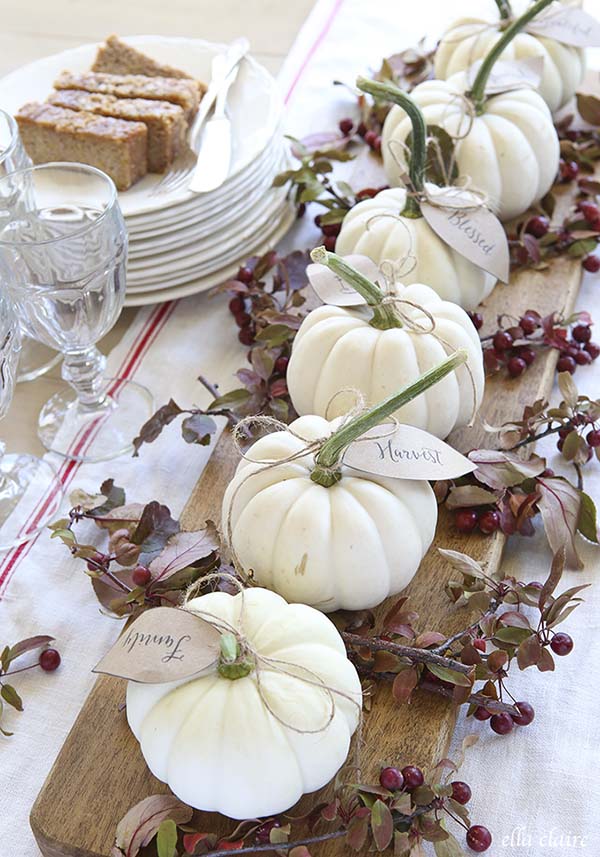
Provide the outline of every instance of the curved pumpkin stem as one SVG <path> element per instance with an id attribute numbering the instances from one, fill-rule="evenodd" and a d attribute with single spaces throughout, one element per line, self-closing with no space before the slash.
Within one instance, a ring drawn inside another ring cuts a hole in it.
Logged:
<path id="1" fill-rule="evenodd" d="M 509 20 L 512 16 L 512 9 L 509 0 L 495 0 L 496 4 L 498 8 L 499 14 L 501 20 Z"/>

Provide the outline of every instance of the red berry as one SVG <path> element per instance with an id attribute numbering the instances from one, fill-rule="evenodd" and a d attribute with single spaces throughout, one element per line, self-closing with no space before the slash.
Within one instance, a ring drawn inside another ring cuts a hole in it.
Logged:
<path id="1" fill-rule="evenodd" d="M 348 135 L 352 132 L 354 125 L 353 120 L 349 118 L 343 118 L 339 123 L 339 128 L 343 135 Z"/>
<path id="2" fill-rule="evenodd" d="M 483 317 L 480 313 L 474 312 L 468 312 L 469 317 L 476 329 L 479 330 L 482 328 L 484 321 Z"/>
<path id="3" fill-rule="evenodd" d="M 527 363 L 523 358 L 519 356 L 511 357 L 508 362 L 507 367 L 509 373 L 511 377 L 518 377 L 523 374 L 527 367 Z"/>
<path id="4" fill-rule="evenodd" d="M 336 236 L 325 236 L 324 241 L 323 239 L 323 244 L 328 251 L 334 251 L 336 242 Z"/>
<path id="5" fill-rule="evenodd" d="M 574 373 L 577 365 L 573 357 L 569 356 L 563 356 L 558 359 L 557 368 L 558 372 L 568 372 L 572 375 Z"/>
<path id="6" fill-rule="evenodd" d="M 478 650 L 482 652 L 486 652 L 486 642 L 484 639 L 478 638 L 474 640 L 473 641 L 473 646 Z"/>
<path id="7" fill-rule="evenodd" d="M 597 273 L 600 269 L 600 257 L 594 254 L 590 254 L 583 259 L 582 264 L 583 268 L 587 271 L 593 273 Z"/>
<path id="8" fill-rule="evenodd" d="M 587 434 L 586 439 L 589 446 L 593 448 L 600 446 L 600 430 L 592 430 Z"/>
<path id="9" fill-rule="evenodd" d="M 583 215 L 590 224 L 594 225 L 600 221 L 600 209 L 592 202 L 584 200 L 578 203 L 577 208 Z"/>
<path id="10" fill-rule="evenodd" d="M 252 282 L 254 276 L 252 270 L 245 266 L 239 268 L 237 275 L 237 279 L 243 283 L 248 284 Z"/>
<path id="11" fill-rule="evenodd" d="M 398 769 L 394 767 L 384 767 L 380 773 L 379 780 L 382 787 L 391 791 L 396 791 L 402 789 L 404 785 L 404 778 L 402 772 Z"/>
<path id="12" fill-rule="evenodd" d="M 234 316 L 244 311 L 244 300 L 238 296 L 234 296 L 229 302 L 229 308 L 231 312 Z"/>
<path id="13" fill-rule="evenodd" d="M 549 219 L 544 216 L 533 216 L 528 222 L 525 231 L 537 238 L 540 238 L 546 235 L 549 229 Z"/>
<path id="14" fill-rule="evenodd" d="M 47 648 L 40 653 L 39 660 L 39 666 L 45 671 L 53 671 L 57 669 L 61 662 L 61 657 L 58 651 L 53 648 Z"/>
<path id="15" fill-rule="evenodd" d="M 526 701 L 515 702 L 515 705 L 519 712 L 519 715 L 511 715 L 514 723 L 520 726 L 527 726 L 534 720 L 535 714 L 534 708 Z"/>
<path id="16" fill-rule="evenodd" d="M 378 136 L 376 132 L 372 130 L 368 130 L 364 135 L 364 139 L 367 144 L 367 145 L 372 146 L 377 137 Z"/>
<path id="17" fill-rule="evenodd" d="M 341 223 L 335 224 L 326 224 L 321 227 L 322 233 L 327 237 L 337 237 L 341 230 Z"/>
<path id="18" fill-rule="evenodd" d="M 486 708 L 482 706 L 478 706 L 475 710 L 473 714 L 474 718 L 480 721 L 485 721 L 491 718 L 491 713 Z"/>
<path id="19" fill-rule="evenodd" d="M 498 370 L 500 364 L 497 355 L 493 349 L 488 348 L 484 350 L 483 354 L 485 367 L 489 372 L 493 372 Z"/>
<path id="20" fill-rule="evenodd" d="M 555 634 L 550 644 L 553 652 L 559 656 L 566 656 L 572 651 L 574 643 L 570 635 L 563 632 L 560 632 Z"/>
<path id="21" fill-rule="evenodd" d="M 525 335 L 529 335 L 535 331 L 540 325 L 539 319 L 532 315 L 527 312 L 519 321 L 519 325 L 523 331 Z"/>
<path id="22" fill-rule="evenodd" d="M 522 359 L 526 364 L 528 366 L 532 364 L 535 360 L 537 355 L 534 349 L 527 346 L 521 346 L 517 352 L 518 357 Z"/>
<path id="23" fill-rule="evenodd" d="M 476 510 L 472 509 L 459 509 L 455 515 L 455 523 L 458 530 L 463 533 L 471 533 L 476 527 L 478 522 L 479 516 Z"/>
<path id="24" fill-rule="evenodd" d="M 594 342 L 590 341 L 584 345 L 584 349 L 588 352 L 593 360 L 597 359 L 598 356 L 600 356 L 600 345 Z"/>
<path id="25" fill-rule="evenodd" d="M 571 181 L 578 177 L 579 167 L 575 161 L 567 161 L 560 159 L 559 170 L 561 179 L 565 181 Z"/>
<path id="26" fill-rule="evenodd" d="M 491 729 L 499 735 L 504 735 L 511 732 L 514 724 L 511 715 L 505 712 L 501 712 L 493 715 L 490 721 Z"/>
<path id="27" fill-rule="evenodd" d="M 522 339 L 524 335 L 524 331 L 521 327 L 517 325 L 518 326 L 512 326 L 506 330 L 511 336 L 515 340 Z"/>
<path id="28" fill-rule="evenodd" d="M 492 837 L 488 829 L 481 825 L 473 825 L 467 830 L 466 840 L 468 847 L 477 852 L 484 852 L 489 848 L 492 842 Z"/>
<path id="29" fill-rule="evenodd" d="M 498 530 L 500 523 L 500 514 L 495 510 L 489 510 L 482 513 L 479 518 L 479 528 L 482 533 L 486 534 L 490 534 Z"/>
<path id="30" fill-rule="evenodd" d="M 574 358 L 578 366 L 579 365 L 587 365 L 591 364 L 592 360 L 591 355 L 586 351 L 582 349 Z"/>
<path id="31" fill-rule="evenodd" d="M 471 798 L 472 794 L 471 789 L 467 783 L 460 781 L 454 781 L 450 783 L 452 790 L 452 799 L 463 805 L 467 804 Z"/>
<path id="32" fill-rule="evenodd" d="M 274 367 L 275 371 L 280 374 L 285 375 L 289 361 L 289 358 L 285 356 L 280 356 L 275 362 Z"/>
<path id="33" fill-rule="evenodd" d="M 270 834 L 272 829 L 281 827 L 281 822 L 277 819 L 272 819 L 265 822 L 256 829 L 255 836 L 257 844 L 268 844 L 270 841 Z M 222 848 L 227 843 L 220 843 L 218 847 Z"/>
<path id="34" fill-rule="evenodd" d="M 406 789 L 410 791 L 419 787 L 424 784 L 424 776 L 421 770 L 415 766 L 405 766 L 401 772 L 404 779 L 404 785 Z"/>
<path id="35" fill-rule="evenodd" d="M 578 345 L 574 343 L 569 344 L 565 344 L 567 345 L 561 350 L 560 355 L 562 357 L 566 356 L 575 359 L 580 350 Z"/>
<path id="36" fill-rule="evenodd" d="M 239 341 L 244 345 L 249 346 L 253 344 L 255 340 L 254 336 L 254 332 L 251 327 L 244 327 L 239 331 L 238 336 Z"/>
<path id="37" fill-rule="evenodd" d="M 589 325 L 581 324 L 577 324 L 572 330 L 572 335 L 573 339 L 582 344 L 588 342 L 591 338 L 591 329 Z"/>
<path id="38" fill-rule="evenodd" d="M 493 338 L 493 342 L 494 348 L 498 351 L 502 351 L 506 350 L 512 346 L 513 342 L 513 338 L 509 332 L 505 330 L 500 330 L 496 332 Z"/>
<path id="39" fill-rule="evenodd" d="M 247 327 L 251 324 L 252 318 L 247 312 L 243 311 L 236 314 L 235 319 L 236 323 L 238 327 L 243 328 Z"/>
<path id="40" fill-rule="evenodd" d="M 143 587 L 147 585 L 150 581 L 152 576 L 150 570 L 146 566 L 140 565 L 133 570 L 132 575 L 132 580 L 135 586 Z"/>

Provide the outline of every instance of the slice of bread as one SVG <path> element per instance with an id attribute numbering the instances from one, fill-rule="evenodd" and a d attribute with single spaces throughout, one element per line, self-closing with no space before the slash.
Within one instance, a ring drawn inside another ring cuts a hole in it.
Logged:
<path id="1" fill-rule="evenodd" d="M 23 106 L 16 116 L 23 144 L 33 162 L 39 164 L 55 161 L 79 162 L 94 166 L 108 174 L 113 180 L 119 190 L 124 191 L 147 173 L 147 128 L 144 123 L 106 117 L 83 111 L 74 111 L 46 103 L 30 103 Z"/>
<path id="2" fill-rule="evenodd" d="M 161 173 L 166 171 L 183 148 L 185 143 L 186 124 L 184 111 L 181 107 L 166 101 L 143 99 L 127 99 L 99 93 L 91 93 L 81 90 L 60 90 L 53 93 L 48 99 L 50 104 L 73 110 L 80 110 L 130 121 L 143 122 L 148 129 L 147 147 L 148 171 L 152 173 Z"/>
<path id="3" fill-rule="evenodd" d="M 106 40 L 105 44 L 99 48 L 91 71 L 124 75 L 130 74 L 193 80 L 202 95 L 206 89 L 205 84 L 195 80 L 188 74 L 171 66 L 158 63 L 143 53 L 125 43 L 115 35 L 111 35 Z"/>

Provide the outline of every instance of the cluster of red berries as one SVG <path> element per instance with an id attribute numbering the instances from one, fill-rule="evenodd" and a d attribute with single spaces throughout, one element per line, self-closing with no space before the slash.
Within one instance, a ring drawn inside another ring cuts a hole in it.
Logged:
<path id="1" fill-rule="evenodd" d="M 392 792 L 401 791 L 411 792 L 424 784 L 424 775 L 418 767 L 410 765 L 400 769 L 393 767 L 385 767 L 381 770 L 379 780 L 382 787 Z M 467 829 L 466 841 L 469 847 L 476 852 L 486 851 L 491 845 L 492 837 L 488 829 L 480 825 L 473 825 Z M 452 799 L 462 805 L 466 805 L 472 797 L 471 789 L 467 783 L 460 781 L 454 781 L 450 784 L 452 789 Z"/>
<path id="2" fill-rule="evenodd" d="M 576 414 L 558 430 L 557 449 L 562 452 L 565 443 L 568 436 L 579 428 L 588 425 L 593 426 L 587 434 L 585 439 L 588 446 L 588 451 L 587 460 L 589 461 L 593 454 L 594 449 L 600 446 L 600 430 L 594 428 L 596 424 L 592 416 L 585 414 Z"/>
<path id="3" fill-rule="evenodd" d="M 255 343 L 256 329 L 256 325 L 251 315 L 248 311 L 245 298 L 240 295 L 235 295 L 229 302 L 229 308 L 239 328 L 238 339 L 244 345 L 249 346 Z M 253 281 L 254 275 L 252 270 L 249 267 L 241 266 L 237 273 L 235 279 L 247 285 Z"/>
<path id="4" fill-rule="evenodd" d="M 513 729 L 515 725 L 520 726 L 527 726 L 534 720 L 535 714 L 533 707 L 526 701 L 514 702 L 519 714 L 513 714 L 506 712 L 500 712 L 493 714 L 484 706 L 478 706 L 474 712 L 473 717 L 480 721 L 489 721 L 491 730 L 500 735 L 505 735 L 510 733 Z"/>
<path id="5" fill-rule="evenodd" d="M 358 134 L 371 149 L 377 153 L 381 153 L 381 135 L 374 130 L 368 129 L 365 123 L 361 121 L 357 124 L 350 118 L 344 118 L 339 123 L 339 130 L 347 137 Z"/>
<path id="6" fill-rule="evenodd" d="M 600 208 L 594 203 L 588 200 L 582 200 L 577 205 L 577 211 L 585 218 L 591 229 L 600 232 Z M 586 255 L 582 262 L 583 268 L 587 271 L 593 273 L 600 271 L 600 256 L 593 254 Z"/>
<path id="7" fill-rule="evenodd" d="M 472 533 L 478 528 L 482 534 L 489 535 L 497 531 L 500 527 L 501 521 L 499 512 L 495 509 L 491 508 L 480 510 L 473 508 L 463 508 L 457 510 L 455 514 L 455 524 L 459 532 L 466 534 Z"/>

